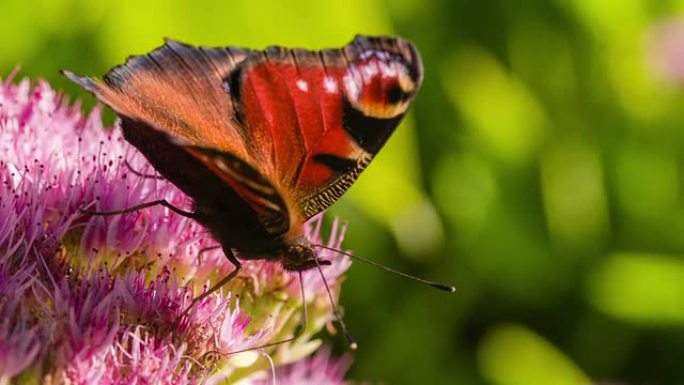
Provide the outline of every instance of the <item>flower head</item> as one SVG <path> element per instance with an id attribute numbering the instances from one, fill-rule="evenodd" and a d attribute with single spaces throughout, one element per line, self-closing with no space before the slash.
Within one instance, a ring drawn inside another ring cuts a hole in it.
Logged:
<path id="1" fill-rule="evenodd" d="M 141 176 L 155 171 L 114 129 L 103 127 L 99 106 L 87 116 L 81 115 L 79 103 L 72 104 L 40 80 L 34 88 L 27 79 L 16 83 L 11 78 L 0 82 L 0 295 L 0 385 L 34 368 L 53 383 L 94 384 L 195 384 L 263 377 L 265 361 L 277 366 L 300 360 L 320 344 L 310 338 L 331 320 L 330 305 L 318 270 L 303 273 L 305 302 L 300 293 L 299 280 L 276 264 L 260 261 L 246 261 L 244 270 L 232 281 L 187 310 L 193 299 L 233 269 L 219 248 L 204 250 L 217 244 L 199 224 L 160 206 L 116 216 L 85 215 L 80 209 L 102 211 L 122 209 L 161 198 L 179 207 L 190 208 L 191 201 L 169 181 Z M 324 249 L 318 256 L 332 261 L 322 270 L 334 293 L 338 293 L 342 275 L 349 266 L 349 260 Z M 262 347 L 292 337 L 301 324 L 304 305 L 311 317 L 304 333 L 295 342 Z M 335 221 L 327 245 L 339 249 L 344 229 Z M 320 244 L 321 217 L 307 225 L 310 241 Z M 252 349 L 268 356 L 261 363 L 254 351 L 252 360 L 239 359 L 232 353 Z"/>

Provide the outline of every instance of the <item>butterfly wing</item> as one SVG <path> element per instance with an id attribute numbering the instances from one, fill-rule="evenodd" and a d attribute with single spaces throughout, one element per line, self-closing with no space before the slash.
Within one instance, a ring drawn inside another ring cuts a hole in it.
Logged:
<path id="1" fill-rule="evenodd" d="M 145 55 L 130 56 L 125 63 L 110 70 L 102 80 L 76 76 L 69 72 L 63 72 L 67 77 L 95 95 L 98 99 L 120 115 L 139 121 L 147 122 L 151 126 L 184 143 L 229 151 L 246 160 L 250 158 L 243 143 L 241 129 L 232 119 L 234 109 L 231 97 L 223 89 L 223 80 L 251 51 L 235 47 L 219 48 L 195 47 L 168 39 L 165 44 Z"/>
<path id="2" fill-rule="evenodd" d="M 393 37 L 373 37 L 357 36 L 351 43 L 340 49 L 313 51 L 272 47 L 260 52 L 254 52 L 228 76 L 226 89 L 231 93 L 239 121 L 244 127 L 262 171 L 279 186 L 295 215 L 295 221 L 302 221 L 322 211 L 336 201 L 353 183 L 383 145 L 401 120 L 422 83 L 422 63 L 415 47 L 408 41 Z"/>
<path id="3" fill-rule="evenodd" d="M 263 51 L 251 51 L 235 48 L 213 48 L 195 47 L 171 41 L 146 55 L 132 57 L 123 65 L 112 69 L 102 81 L 65 74 L 121 115 L 125 137 L 144 154 L 161 173 L 195 199 L 198 204 L 211 206 L 216 211 L 228 214 L 240 210 L 220 205 L 221 193 L 231 202 L 230 194 L 237 195 L 248 208 L 253 215 L 241 214 L 240 219 L 256 219 L 259 228 L 270 237 L 298 237 L 301 231 L 299 224 L 331 205 L 348 189 L 382 146 L 401 120 L 417 92 L 422 80 L 422 65 L 415 47 L 409 42 L 400 38 L 359 36 L 343 48 L 317 51 L 271 47 Z M 205 180 L 217 180 L 209 185 L 222 193 L 208 192 Z M 193 176 L 186 170 L 198 170 Z M 208 224 L 215 228 L 221 224 Z"/>
<path id="4" fill-rule="evenodd" d="M 165 45 L 145 55 L 130 57 L 124 64 L 109 71 L 102 80 L 77 76 L 64 70 L 67 77 L 95 95 L 99 100 L 114 110 L 121 118 L 125 138 L 141 151 L 159 172 L 193 198 L 200 212 L 208 213 L 203 221 L 218 234 L 235 234 L 229 245 L 265 240 L 286 232 L 290 228 L 288 210 L 276 188 L 258 172 L 254 165 L 242 126 L 235 121 L 233 100 L 224 89 L 224 80 L 233 69 L 246 58 L 250 51 L 234 47 L 218 48 L 195 47 L 167 39 Z M 211 223 L 214 219 L 210 213 L 221 213 L 219 220 L 229 215 L 240 223 L 240 229 L 221 229 L 227 223 Z"/>
<path id="5" fill-rule="evenodd" d="M 258 172 L 255 168 L 231 153 L 178 143 L 176 139 L 142 121 L 134 120 L 122 115 L 121 125 L 126 139 L 143 153 L 153 166 L 164 176 L 194 200 L 197 219 L 209 229 L 223 245 L 244 250 L 269 249 L 268 243 L 276 240 L 277 236 L 289 230 L 290 226 L 287 208 L 276 188 Z"/>

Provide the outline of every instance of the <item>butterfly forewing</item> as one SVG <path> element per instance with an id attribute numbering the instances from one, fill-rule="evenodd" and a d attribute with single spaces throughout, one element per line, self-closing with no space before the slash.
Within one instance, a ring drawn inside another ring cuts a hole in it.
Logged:
<path id="1" fill-rule="evenodd" d="M 272 47 L 259 54 L 250 55 L 231 76 L 231 90 L 239 86 L 240 91 L 232 98 L 244 114 L 243 124 L 263 163 L 262 171 L 278 185 L 289 205 L 301 220 L 311 217 L 334 203 L 351 185 L 396 128 L 423 80 L 421 63 L 414 46 L 402 39 L 357 37 L 353 42 L 341 49 L 316 51 Z"/>

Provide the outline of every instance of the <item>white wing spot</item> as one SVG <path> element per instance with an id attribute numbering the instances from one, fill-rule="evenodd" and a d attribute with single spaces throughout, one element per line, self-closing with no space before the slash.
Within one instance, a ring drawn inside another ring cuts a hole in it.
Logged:
<path id="1" fill-rule="evenodd" d="M 354 68 L 350 68 L 347 73 L 343 78 L 343 84 L 345 92 L 349 99 L 354 101 L 358 100 L 361 93 L 361 88 L 363 83 L 363 79 L 359 71 Z"/>
<path id="2" fill-rule="evenodd" d="M 308 92 L 308 83 L 305 81 L 301 79 L 300 79 L 298 80 L 297 80 L 296 84 L 299 89 L 304 92 Z"/>
<path id="3" fill-rule="evenodd" d="M 369 62 L 361 67 L 362 74 L 364 82 L 364 83 L 368 83 L 369 82 L 378 74 L 379 70 L 376 62 Z"/>
<path id="4" fill-rule="evenodd" d="M 336 80 L 330 77 L 325 76 L 324 81 L 324 89 L 329 93 L 334 93 L 338 92 L 338 85 Z"/>

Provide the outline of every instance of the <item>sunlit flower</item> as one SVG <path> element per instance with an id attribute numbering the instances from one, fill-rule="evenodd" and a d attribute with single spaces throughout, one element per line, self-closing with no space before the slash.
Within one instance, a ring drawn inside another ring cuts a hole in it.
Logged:
<path id="1" fill-rule="evenodd" d="M 84 215 L 79 209 L 105 211 L 125 208 L 160 198 L 189 209 L 192 202 L 170 182 L 154 177 L 155 170 L 116 131 L 102 126 L 100 106 L 84 117 L 78 103 L 72 105 L 42 81 L 33 87 L 27 79 L 15 84 L 11 78 L 0 82 L 0 285 L 0 385 L 25 376 L 43 376 L 46 383 L 93 384 L 174 384 L 227 383 L 265 377 L 272 366 L 286 379 L 295 374 L 288 364 L 307 356 L 321 344 L 311 337 L 333 320 L 330 301 L 317 269 L 302 273 L 304 299 L 297 274 L 286 273 L 278 264 L 249 260 L 238 277 L 185 312 L 192 300 L 233 269 L 205 228 L 160 206 L 115 216 Z M 334 298 L 338 297 L 343 275 L 351 262 L 331 251 L 322 249 L 318 255 L 332 263 L 322 269 Z M 340 249 L 345 227 L 334 221 L 327 243 L 321 239 L 322 216 L 306 225 L 310 241 Z M 331 366 L 314 357 L 307 373 L 312 378 L 338 373 Z M 292 337 L 303 322 L 304 305 L 310 315 L 304 332 L 293 342 L 271 345 Z"/>

